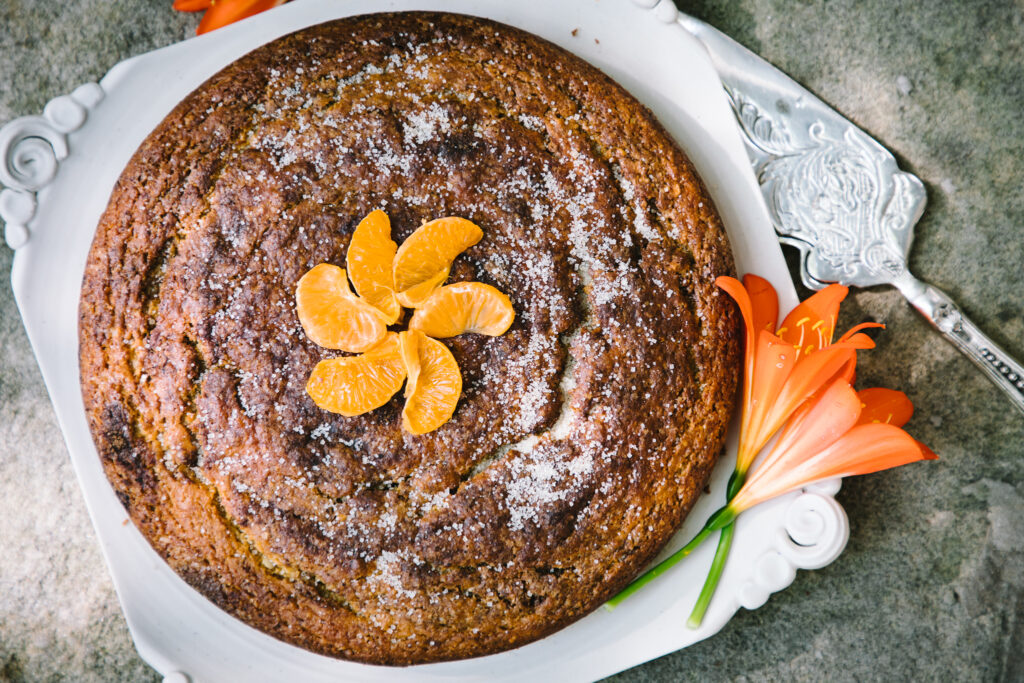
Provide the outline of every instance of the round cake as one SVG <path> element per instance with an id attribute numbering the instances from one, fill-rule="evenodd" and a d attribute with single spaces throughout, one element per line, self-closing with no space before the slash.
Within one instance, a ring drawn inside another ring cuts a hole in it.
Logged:
<path id="1" fill-rule="evenodd" d="M 316 652 L 363 662 L 403 665 L 478 656 L 520 646 L 576 621 L 622 589 L 667 542 L 703 489 L 725 440 L 739 369 L 737 315 L 713 280 L 734 270 L 725 231 L 693 167 L 646 108 L 600 71 L 540 38 L 491 21 L 450 14 L 402 13 L 352 17 L 308 28 L 263 46 L 220 71 L 178 105 L 140 147 L 122 174 L 100 221 L 85 272 L 80 308 L 80 357 L 84 404 L 109 481 L 140 531 L 181 577 L 221 608 L 270 635 Z M 464 389 L 453 417 L 435 432 L 414 436 L 401 430 L 402 394 L 383 407 L 354 418 L 318 409 L 305 390 L 317 361 L 341 355 L 308 340 L 295 314 L 295 283 L 317 263 L 343 264 L 352 230 L 373 209 L 386 210 L 398 243 L 429 219 L 462 216 L 482 227 L 484 238 L 456 259 L 449 280 L 485 282 L 510 295 L 516 322 L 498 338 L 469 334 L 444 340 L 461 368 Z"/>

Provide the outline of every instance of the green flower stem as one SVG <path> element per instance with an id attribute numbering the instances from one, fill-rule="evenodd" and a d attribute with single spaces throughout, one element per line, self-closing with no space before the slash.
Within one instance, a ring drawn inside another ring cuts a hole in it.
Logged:
<path id="1" fill-rule="evenodd" d="M 746 471 L 741 471 L 737 469 L 731 475 L 727 485 L 727 502 L 730 502 L 739 492 L 746 480 Z"/>
<path id="2" fill-rule="evenodd" d="M 683 547 L 643 574 L 630 584 L 621 592 L 609 600 L 604 606 L 608 611 L 612 610 L 622 602 L 645 585 L 662 574 L 688 555 L 706 539 L 713 532 L 706 524 L 697 535 Z"/>
<path id="3" fill-rule="evenodd" d="M 724 507 L 715 512 L 708 520 L 698 534 L 683 547 L 649 570 L 632 582 L 621 592 L 609 600 L 605 605 L 606 609 L 611 610 L 645 585 L 665 572 L 691 553 L 714 531 L 730 524 L 735 518 L 735 514 L 729 507 Z"/>
<path id="4" fill-rule="evenodd" d="M 701 624 L 722 574 L 730 550 L 735 528 L 734 520 L 723 528 L 712 564 L 709 573 L 693 610 L 687 622 L 687 626 L 692 629 L 698 628 Z"/>
<path id="5" fill-rule="evenodd" d="M 723 530 L 721 535 L 710 571 L 693 612 L 687 623 L 692 629 L 699 626 L 707 609 L 723 570 L 729 552 L 734 531 L 734 523 L 737 513 L 727 505 L 712 514 L 698 534 L 683 547 L 647 571 L 631 583 L 621 592 L 604 604 L 605 609 L 611 611 L 626 599 L 689 555 L 714 531 Z M 734 470 L 727 484 L 727 500 L 731 501 L 742 487 L 746 478 L 746 471 Z"/>
<path id="6" fill-rule="evenodd" d="M 735 529 L 734 524 L 736 514 L 732 512 L 731 517 L 723 515 L 717 520 L 714 515 L 707 525 L 723 529 L 710 570 L 694 608 L 687 622 L 687 626 L 692 629 L 698 628 L 701 624 L 720 579 L 730 550 Z M 741 489 L 746 479 L 746 471 L 737 470 L 732 473 L 727 486 L 727 500 L 731 501 Z M 731 511 L 728 505 L 723 510 Z M 721 524 L 727 519 L 727 524 Z"/>

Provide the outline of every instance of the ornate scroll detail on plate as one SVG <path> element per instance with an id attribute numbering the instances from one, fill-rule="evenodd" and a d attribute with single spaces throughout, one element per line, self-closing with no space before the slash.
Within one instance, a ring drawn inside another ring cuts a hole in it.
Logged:
<path id="1" fill-rule="evenodd" d="M 652 10 L 658 20 L 668 24 L 675 22 L 679 16 L 679 12 L 672 0 L 633 0 L 634 4 L 642 8 Z"/>
<path id="2" fill-rule="evenodd" d="M 781 239 L 803 251 L 802 278 L 807 286 L 818 289 L 826 282 L 857 282 L 860 286 L 889 283 L 906 269 L 904 257 L 912 239 L 912 227 L 922 209 L 925 197 L 923 186 L 917 178 L 899 170 L 891 154 L 857 128 L 815 116 L 811 107 L 804 110 L 801 102 L 776 102 L 786 119 L 801 125 L 791 129 L 738 89 L 725 88 L 748 147 L 773 224 Z"/>
<path id="3" fill-rule="evenodd" d="M 848 519 L 843 509 L 833 498 L 839 487 L 839 479 L 804 488 L 805 492 L 793 500 L 784 513 L 784 527 L 778 530 L 773 549 L 764 554 L 754 562 L 751 578 L 737 589 L 736 598 L 739 604 L 748 609 L 755 609 L 763 605 L 771 594 L 787 587 L 794 580 L 797 569 L 818 569 L 834 561 L 844 549 L 849 537 Z"/>
<path id="4" fill-rule="evenodd" d="M 36 211 L 36 193 L 52 181 L 58 171 L 59 163 L 69 155 L 67 135 L 81 127 L 86 120 L 88 111 L 103 99 L 104 92 L 98 84 L 90 83 L 81 86 L 70 94 L 55 98 L 46 105 L 42 116 L 27 116 L 13 120 L 0 129 L 0 183 L 4 188 L 0 193 L 0 218 L 5 222 L 5 240 L 11 248 L 16 249 L 24 245 L 29 239 L 28 225 Z"/>

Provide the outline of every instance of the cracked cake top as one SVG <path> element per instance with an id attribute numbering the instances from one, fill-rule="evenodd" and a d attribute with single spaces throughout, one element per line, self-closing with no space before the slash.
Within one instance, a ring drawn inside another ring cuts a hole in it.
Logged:
<path id="1" fill-rule="evenodd" d="M 671 537 L 704 485 L 722 446 L 733 403 L 739 362 L 737 316 L 713 280 L 734 270 L 724 230 L 692 166 L 647 110 L 610 79 L 572 55 L 530 34 L 489 21 L 446 13 L 369 14 L 318 25 L 269 43 L 228 66 L 187 97 L 143 143 L 119 179 L 97 231 L 87 265 L 79 310 L 82 389 L 94 439 L 114 489 L 149 542 L 186 581 L 226 610 L 275 637 L 321 653 L 370 663 L 407 664 L 477 656 L 525 644 L 578 619 L 620 590 Z M 355 225 L 374 208 L 389 213 L 397 242 L 436 215 L 464 216 L 483 228 L 485 237 L 456 260 L 449 281 L 481 281 L 509 294 L 516 320 L 503 336 L 464 335 L 445 340 L 463 372 L 463 394 L 450 421 L 431 433 L 416 436 L 401 430 L 402 394 L 374 412 L 351 418 L 324 412 L 306 394 L 305 383 L 317 361 L 343 354 L 321 348 L 305 337 L 295 311 L 295 282 L 317 263 L 342 264 Z"/>

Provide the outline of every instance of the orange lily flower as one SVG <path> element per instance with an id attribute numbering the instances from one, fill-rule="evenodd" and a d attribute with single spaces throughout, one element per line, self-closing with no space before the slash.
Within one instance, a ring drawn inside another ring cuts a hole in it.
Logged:
<path id="1" fill-rule="evenodd" d="M 849 291 L 844 285 L 830 285 L 793 309 L 777 330 L 778 302 L 775 291 L 765 279 L 748 274 L 742 282 L 730 277 L 720 277 L 715 282 L 737 302 L 745 325 L 745 353 L 740 442 L 736 468 L 728 484 L 727 504 L 711 516 L 703 528 L 685 546 L 645 572 L 605 605 L 609 610 L 686 557 L 715 531 L 722 531 L 709 574 L 688 623 L 692 628 L 699 626 L 722 573 L 734 533 L 732 523 L 741 512 L 762 502 L 822 480 L 873 472 L 938 456 L 900 429 L 911 417 L 914 408 L 903 393 L 879 387 L 856 392 L 850 387 L 854 379 L 857 350 L 873 348 L 873 342 L 860 330 L 885 326 L 872 322 L 855 326 L 833 343 L 839 305 Z M 748 480 L 747 473 L 760 451 L 777 431 L 778 439 Z"/>
<path id="2" fill-rule="evenodd" d="M 883 327 L 876 323 L 865 323 L 847 331 L 836 343 L 832 342 L 840 302 L 847 296 L 848 288 L 838 284 L 830 285 L 800 304 L 787 315 L 781 326 L 773 333 L 778 313 L 778 300 L 775 290 L 767 280 L 748 273 L 741 282 L 731 277 L 719 277 L 715 282 L 737 302 L 745 325 L 745 365 L 740 443 L 736 468 L 737 475 L 744 476 L 761 448 L 794 412 L 830 380 L 840 375 L 852 379 L 857 350 L 874 348 L 873 341 L 859 331 L 867 327 Z"/>
<path id="3" fill-rule="evenodd" d="M 202 34 L 216 29 L 283 4 L 288 0 L 174 0 L 173 9 L 188 12 L 206 11 L 197 29 L 197 34 Z"/>

